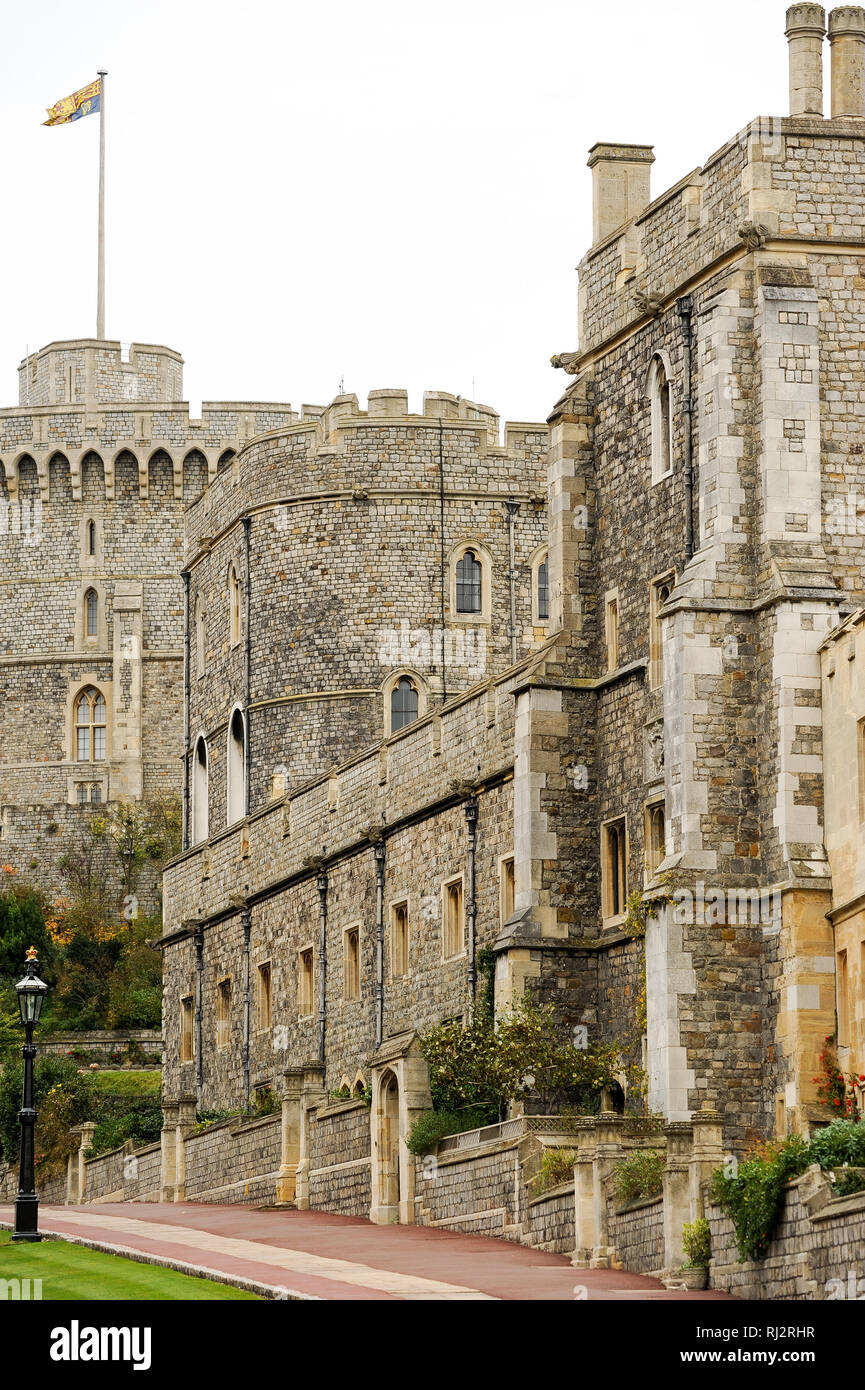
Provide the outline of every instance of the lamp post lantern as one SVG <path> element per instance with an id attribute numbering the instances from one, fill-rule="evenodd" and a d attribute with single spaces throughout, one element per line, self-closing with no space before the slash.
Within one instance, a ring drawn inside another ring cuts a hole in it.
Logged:
<path id="1" fill-rule="evenodd" d="M 25 975 L 16 985 L 21 1023 L 24 1027 L 26 1040 L 22 1048 L 24 1071 L 22 1108 L 19 1113 L 21 1132 L 19 1187 L 15 1205 L 15 1220 L 12 1240 L 33 1242 L 41 1239 L 38 1229 L 38 1198 L 35 1188 L 34 1161 L 34 1132 L 36 1117 L 34 1101 L 33 1064 L 36 1052 L 32 1033 L 39 1021 L 48 987 L 36 974 L 37 952 L 33 946 L 26 953 Z"/>

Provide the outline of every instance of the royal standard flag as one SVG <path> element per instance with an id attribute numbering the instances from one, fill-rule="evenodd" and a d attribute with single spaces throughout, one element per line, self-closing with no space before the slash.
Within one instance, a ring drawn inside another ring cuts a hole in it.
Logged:
<path id="1" fill-rule="evenodd" d="M 61 100 L 48 110 L 49 119 L 42 124 L 49 126 L 68 123 L 100 111 L 102 89 L 100 77 L 84 88 Z"/>

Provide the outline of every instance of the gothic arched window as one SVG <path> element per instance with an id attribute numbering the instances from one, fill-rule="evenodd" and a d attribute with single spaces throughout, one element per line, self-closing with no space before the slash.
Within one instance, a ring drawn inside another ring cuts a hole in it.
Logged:
<path id="1" fill-rule="evenodd" d="M 673 468 L 672 447 L 672 406 L 671 387 L 666 368 L 660 356 L 654 356 L 650 367 L 648 380 L 651 406 L 652 436 L 652 481 L 656 482 L 670 474 Z"/>
<path id="2" fill-rule="evenodd" d="M 456 567 L 456 612 L 461 613 L 480 613 L 482 609 L 482 565 L 473 549 L 467 549 L 458 561 Z"/>
<path id="3" fill-rule="evenodd" d="M 537 610 L 538 618 L 542 621 L 549 621 L 549 577 L 548 558 L 545 554 L 537 570 Z"/>
<path id="4" fill-rule="evenodd" d="M 75 753 L 76 761 L 104 761 L 106 756 L 106 705 L 103 695 L 94 687 L 87 687 L 79 696 L 75 705 Z"/>
<path id="5" fill-rule="evenodd" d="M 98 636 L 99 624 L 99 604 L 98 595 L 93 588 L 87 590 L 84 601 L 84 615 L 85 621 L 84 630 L 87 637 L 93 637 Z"/>
<path id="6" fill-rule="evenodd" d="M 391 693 L 391 716 L 390 725 L 392 734 L 418 719 L 419 701 L 418 690 L 414 682 L 407 676 L 403 676 L 398 680 Z"/>

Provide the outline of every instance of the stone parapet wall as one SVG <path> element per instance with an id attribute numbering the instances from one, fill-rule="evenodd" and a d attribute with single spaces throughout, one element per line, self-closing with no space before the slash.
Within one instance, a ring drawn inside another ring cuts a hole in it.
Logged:
<path id="1" fill-rule="evenodd" d="M 276 1183 L 281 1157 L 280 1117 L 276 1115 L 241 1124 L 236 1121 L 219 1122 L 198 1134 L 191 1134 L 186 1140 L 185 1180 L 184 1199 L 203 1202 L 240 1203 L 275 1199 Z"/>

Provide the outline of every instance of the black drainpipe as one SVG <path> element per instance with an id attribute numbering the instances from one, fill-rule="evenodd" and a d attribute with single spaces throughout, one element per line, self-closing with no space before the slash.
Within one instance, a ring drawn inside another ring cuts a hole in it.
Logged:
<path id="1" fill-rule="evenodd" d="M 244 814 L 248 816 L 250 812 L 250 776 L 251 754 L 250 707 L 251 697 L 251 634 L 250 629 L 251 595 L 250 542 L 251 521 L 250 517 L 244 517 L 246 581 L 245 626 L 245 747 L 244 770 Z"/>
<path id="2" fill-rule="evenodd" d="M 184 687 L 183 700 L 184 704 L 183 743 L 183 806 L 182 829 L 182 849 L 188 849 L 190 840 L 189 827 L 189 711 L 190 689 L 190 574 L 185 569 L 182 573 L 184 584 Z"/>
<path id="3" fill-rule="evenodd" d="M 196 956 L 195 962 L 196 976 L 195 1037 L 196 1071 L 196 1094 L 199 1107 L 201 1103 L 203 1088 L 203 962 L 204 934 L 203 929 L 199 928 L 193 933 L 193 938 Z"/>
<path id="4" fill-rule="evenodd" d="M 376 914 L 375 987 L 375 1029 L 376 1049 L 381 1045 L 383 1038 L 384 979 L 384 889 L 386 846 L 383 838 L 375 841 L 374 847 L 376 878 Z"/>
<path id="5" fill-rule="evenodd" d="M 326 1046 L 326 1029 L 327 1015 L 326 992 L 327 934 L 327 906 L 328 874 L 323 871 L 317 874 L 316 881 L 320 899 L 320 928 L 318 958 L 319 970 L 318 1030 L 319 1036 L 318 1054 L 321 1067 L 325 1068 Z"/>
<path id="6" fill-rule="evenodd" d="M 245 1109 L 249 1109 L 250 1095 L 250 1054 L 251 1032 L 251 989 L 250 966 L 251 910 L 247 905 L 241 912 L 244 940 L 244 985 L 243 1008 L 243 1060 Z"/>
<path id="7" fill-rule="evenodd" d="M 693 517 L 693 410 L 692 387 L 692 330 L 693 298 L 689 295 L 677 299 L 677 310 L 682 323 L 683 343 L 683 395 L 684 433 L 684 539 L 685 563 L 689 561 L 694 552 Z"/>
<path id="8" fill-rule="evenodd" d="M 466 904 L 466 911 L 468 938 L 468 961 L 467 974 L 469 1009 L 470 1019 L 474 1012 L 477 975 L 476 950 L 476 831 L 478 816 L 478 802 L 476 798 L 472 798 L 466 802 L 464 809 L 468 830 L 468 862 Z"/>
<path id="9" fill-rule="evenodd" d="M 446 574 L 445 539 L 445 487 L 443 441 L 443 419 L 439 416 L 439 493 L 440 515 L 440 570 L 441 600 L 440 604 L 441 644 L 442 701 L 447 702 L 446 664 L 445 657 L 445 596 Z"/>

